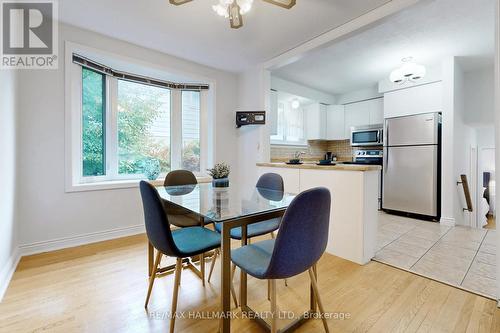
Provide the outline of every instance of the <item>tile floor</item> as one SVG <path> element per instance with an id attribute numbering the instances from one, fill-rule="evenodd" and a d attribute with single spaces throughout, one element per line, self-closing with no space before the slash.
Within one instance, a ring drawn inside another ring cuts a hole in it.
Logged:
<path id="1" fill-rule="evenodd" d="M 379 216 L 378 245 L 375 260 L 467 290 L 495 299 L 496 289 L 496 230 L 476 229 L 458 226 L 454 227 L 443 226 L 438 223 L 429 222 L 382 213 Z"/>

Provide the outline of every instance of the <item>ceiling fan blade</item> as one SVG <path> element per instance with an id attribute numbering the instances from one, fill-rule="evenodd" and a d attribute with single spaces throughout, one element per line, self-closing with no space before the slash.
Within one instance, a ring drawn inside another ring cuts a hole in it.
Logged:
<path id="1" fill-rule="evenodd" d="M 170 3 L 174 5 L 180 5 L 193 1 L 191 0 L 169 0 Z"/>
<path id="2" fill-rule="evenodd" d="M 229 5 L 229 14 L 230 24 L 231 28 L 236 29 L 241 28 L 243 25 L 243 20 L 242 16 L 240 12 L 240 7 L 237 3 L 236 1 Z"/>
<path id="3" fill-rule="evenodd" d="M 263 1 L 282 7 L 288 9 L 292 8 L 295 4 L 296 6 L 296 0 L 263 0 Z"/>

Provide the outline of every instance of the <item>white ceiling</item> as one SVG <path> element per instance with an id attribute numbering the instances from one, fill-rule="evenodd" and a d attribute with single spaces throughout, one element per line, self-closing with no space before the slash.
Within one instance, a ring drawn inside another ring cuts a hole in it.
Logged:
<path id="1" fill-rule="evenodd" d="M 494 55 L 494 0 L 424 0 L 420 3 L 400 12 L 369 29 L 324 49 L 319 50 L 296 62 L 276 70 L 273 75 L 332 94 L 342 94 L 375 85 L 378 81 L 388 76 L 390 71 L 399 66 L 403 57 L 413 56 L 417 62 L 430 66 L 439 65 L 445 56 L 462 56 L 461 63 L 466 71 L 493 63 Z"/>
<path id="2" fill-rule="evenodd" d="M 252 10 L 244 17 L 244 27 L 237 30 L 230 29 L 228 20 L 215 14 L 210 7 L 219 0 L 198 0 L 179 6 L 170 5 L 168 0 L 59 0 L 60 18 L 62 22 L 86 29 L 213 67 L 236 72 L 244 70 L 251 66 L 270 59 L 302 43 L 390 1 L 391 0 L 298 0 L 296 5 L 290 11 L 259 0 L 255 0 Z"/>

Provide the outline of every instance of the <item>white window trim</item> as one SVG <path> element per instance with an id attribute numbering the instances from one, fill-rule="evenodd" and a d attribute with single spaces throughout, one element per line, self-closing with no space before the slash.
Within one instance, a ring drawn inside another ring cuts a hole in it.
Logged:
<path id="1" fill-rule="evenodd" d="M 300 147 L 307 147 L 308 145 L 308 141 L 307 137 L 308 137 L 306 121 L 305 116 L 305 112 L 304 110 L 303 117 L 303 126 L 304 140 L 302 141 L 288 141 L 286 140 L 286 136 L 287 126 L 284 127 L 285 135 L 284 133 L 285 140 L 280 140 L 270 139 L 270 141 L 271 145 L 275 146 L 279 146 Z"/>
<path id="2" fill-rule="evenodd" d="M 111 163 L 116 164 L 116 154 L 106 154 L 106 165 L 107 175 L 95 177 L 82 177 L 82 125 L 81 121 L 82 107 L 82 77 L 81 66 L 74 64 L 72 60 L 73 53 L 90 56 L 96 55 L 167 73 L 189 77 L 194 81 L 204 82 L 210 85 L 210 90 L 200 92 L 200 106 L 202 111 L 200 117 L 200 173 L 194 173 L 201 180 L 206 180 L 206 168 L 214 163 L 215 149 L 215 99 L 216 85 L 214 80 L 203 76 L 195 76 L 191 73 L 181 73 L 177 70 L 114 54 L 71 42 L 65 41 L 65 188 L 66 192 L 105 190 L 137 187 L 140 180 L 145 178 L 141 175 L 136 176 L 132 175 L 126 176 L 127 179 L 120 179 L 121 176 L 109 174 Z M 171 112 L 171 129 L 171 166 L 172 170 L 180 169 L 181 165 L 182 139 L 182 118 L 180 113 Z M 111 107 L 117 103 L 116 98 L 117 81 L 106 78 L 107 90 L 106 103 L 108 104 L 106 109 L 107 115 L 106 129 L 107 133 L 116 133 L 110 126 L 116 127 L 116 114 L 112 111 L 117 108 Z M 181 90 L 171 90 L 171 102 L 173 111 L 174 103 L 181 103 Z M 111 137 L 106 140 L 106 148 L 108 152 L 117 147 L 116 138 Z M 161 174 L 158 179 L 164 178 L 166 174 Z"/>

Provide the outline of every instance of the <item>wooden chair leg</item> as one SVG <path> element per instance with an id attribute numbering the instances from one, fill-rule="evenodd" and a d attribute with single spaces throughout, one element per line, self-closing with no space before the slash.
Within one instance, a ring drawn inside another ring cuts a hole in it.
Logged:
<path id="1" fill-rule="evenodd" d="M 319 290 L 318 290 L 316 278 L 312 268 L 308 270 L 311 282 L 320 312 L 322 319 L 323 324 L 325 331 L 325 332 L 329 333 L 329 330 L 327 321 L 325 315 L 325 311 L 319 294 Z"/>
<path id="2" fill-rule="evenodd" d="M 215 265 L 217 257 L 219 253 L 219 251 L 217 248 L 214 252 L 214 253 L 209 274 L 207 281 L 210 283 L 210 282 Z"/>
<path id="3" fill-rule="evenodd" d="M 271 284 L 270 280 L 266 281 L 268 282 L 267 285 L 268 283 L 267 290 L 267 296 L 269 302 L 271 299 Z"/>
<path id="4" fill-rule="evenodd" d="M 182 268 L 182 258 L 177 258 L 176 266 L 175 271 L 174 287 L 172 303 L 171 311 L 171 315 L 172 317 L 170 323 L 170 333 L 173 333 L 174 331 L 176 315 L 177 305 L 179 286 L 179 282 L 181 278 Z"/>
<path id="5" fill-rule="evenodd" d="M 277 325 L 278 314 L 277 309 L 277 303 L 276 296 L 277 298 L 276 291 L 276 280 L 268 280 L 270 285 L 271 311 L 271 333 L 276 333 L 278 332 Z"/>
<path id="6" fill-rule="evenodd" d="M 154 267 L 153 265 L 151 275 L 149 278 L 149 283 L 147 295 L 145 303 L 145 307 L 147 310 L 148 303 L 151 295 L 152 289 L 157 272 L 159 264 L 160 264 L 161 260 L 163 254 L 159 251 L 158 252 L 154 263 Z"/>
<path id="7" fill-rule="evenodd" d="M 236 269 L 236 265 L 234 263 L 232 267 L 231 280 L 231 293 L 236 307 L 238 307 L 238 302 L 236 293 L 234 287 L 233 280 Z"/>
<path id="8" fill-rule="evenodd" d="M 204 288 L 205 286 L 205 253 L 202 253 L 200 256 L 200 267 L 202 278 L 202 284 Z"/>

